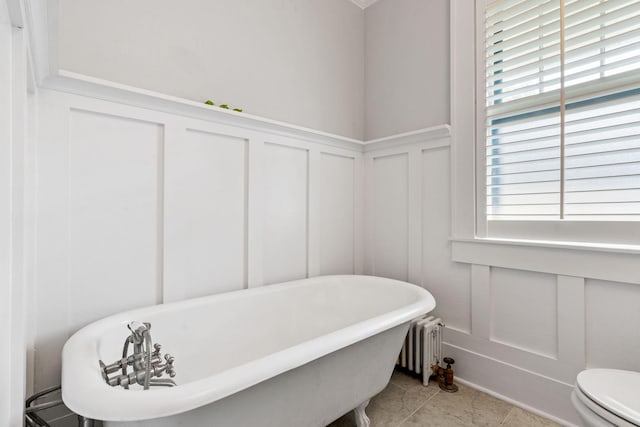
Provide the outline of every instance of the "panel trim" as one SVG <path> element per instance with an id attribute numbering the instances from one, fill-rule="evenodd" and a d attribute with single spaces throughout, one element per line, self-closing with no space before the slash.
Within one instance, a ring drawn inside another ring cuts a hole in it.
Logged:
<path id="1" fill-rule="evenodd" d="M 320 213 L 321 203 L 321 153 L 317 150 L 307 150 L 307 220 L 307 277 L 312 277 L 320 275 L 321 253 L 320 249 L 321 243 L 320 235 L 321 231 L 321 217 Z"/>
<path id="2" fill-rule="evenodd" d="M 456 359 L 456 369 L 457 378 L 460 383 L 471 385 L 496 396 L 510 396 L 509 402 L 567 426 L 578 426 L 579 420 L 570 402 L 570 395 L 573 388 L 572 384 L 557 380 L 544 375 L 538 374 L 514 365 L 483 354 L 477 353 L 444 341 L 443 346 L 446 354 L 451 355 Z"/>
<path id="3" fill-rule="evenodd" d="M 476 264 L 531 271 L 612 281 L 640 284 L 640 270 L 638 266 L 640 256 L 634 253 L 620 252 L 605 252 L 600 250 L 581 247 L 571 247 L 551 245 L 532 246 L 529 242 L 523 243 L 502 240 L 472 239 L 467 240 L 455 239 L 452 243 L 452 257 L 453 261 L 471 264 Z"/>
<path id="4" fill-rule="evenodd" d="M 523 403 L 484 387 L 462 378 L 458 377 L 458 382 L 469 387 L 473 388 L 497 398 L 498 399 L 506 402 L 547 419 L 568 427 L 580 427 L 576 425 L 568 423 L 564 420 L 539 409 Z"/>
<path id="5" fill-rule="evenodd" d="M 354 213 L 354 274 L 364 274 L 365 254 L 364 256 L 365 232 L 365 190 L 371 186 L 365 185 L 365 160 L 363 156 L 354 157 L 354 190 L 355 194 Z"/>
<path id="6" fill-rule="evenodd" d="M 451 135 L 450 126 L 447 124 L 440 125 L 385 137 L 367 141 L 364 144 L 364 152 L 368 152 L 400 147 L 406 145 L 427 143 L 437 140 L 448 139 Z M 424 147 L 427 149 L 432 147 Z"/>
<path id="7" fill-rule="evenodd" d="M 246 198 L 247 204 L 246 208 L 247 212 L 247 244 L 246 249 L 247 287 L 250 288 L 262 286 L 264 284 L 263 277 L 263 223 L 264 201 L 264 147 L 266 143 L 263 138 L 251 138 L 248 143 L 247 164 L 246 170 L 248 175 L 246 181 L 247 191 Z"/>
<path id="8" fill-rule="evenodd" d="M 449 145 L 449 138 L 452 134 L 450 124 L 444 124 L 367 141 L 342 136 L 245 113 L 239 113 L 232 111 L 211 107 L 202 103 L 92 77 L 60 69 L 56 74 L 51 74 L 43 79 L 41 86 L 45 89 L 106 101 L 202 120 L 249 130 L 298 139 L 305 141 L 349 150 L 361 153 L 376 151 L 414 144 L 433 144 L 433 147 L 425 145 L 424 149 L 436 148 L 445 145 Z"/>
<path id="9" fill-rule="evenodd" d="M 201 103 L 96 78 L 64 70 L 60 70 L 57 75 L 51 75 L 45 78 L 42 85 L 44 88 L 143 108 L 173 114 L 184 116 L 277 135 L 294 137 L 310 142 L 362 152 L 363 143 L 359 140 L 257 116 L 245 113 L 241 113 L 213 107 Z"/>
<path id="10" fill-rule="evenodd" d="M 407 188 L 407 235 L 407 257 L 407 272 L 408 282 L 420 285 L 423 279 L 423 235 L 422 231 L 423 209 L 423 199 L 422 195 L 423 187 L 422 154 L 424 150 L 419 147 L 413 147 L 407 152 L 408 157 L 407 161 L 408 165 Z"/>
<path id="11" fill-rule="evenodd" d="M 160 304 L 165 302 L 165 293 L 167 290 L 165 282 L 165 217 L 165 192 L 166 188 L 165 171 L 166 157 L 165 159 L 166 147 L 166 141 L 171 139 L 180 132 L 179 128 L 170 124 L 161 124 L 160 129 L 161 135 L 159 139 L 157 155 L 157 196 L 157 215 L 156 219 L 157 223 L 156 250 L 156 278 L 157 282 L 156 295 L 156 304 Z"/>
<path id="12" fill-rule="evenodd" d="M 450 5 L 450 72 L 451 76 L 450 89 L 450 113 L 452 146 L 451 155 L 452 203 L 452 236 L 468 238 L 476 236 L 476 218 L 475 211 L 476 207 L 475 176 L 476 170 L 475 141 L 476 137 L 475 132 L 475 59 L 476 55 L 475 42 L 475 3 L 467 0 L 451 0 Z M 483 232 L 479 228 L 478 233 Z"/>
<path id="13" fill-rule="evenodd" d="M 471 308 L 472 312 L 471 317 L 471 330 L 473 335 L 479 338 L 490 339 L 492 330 L 491 323 L 492 305 L 490 267 L 485 265 L 472 264 L 471 267 Z"/>
<path id="14" fill-rule="evenodd" d="M 563 361 L 575 367 L 574 372 L 575 376 L 586 364 L 586 360 L 585 289 L 585 279 L 580 277 L 573 277 L 561 275 L 557 277 L 557 338 L 558 358 Z"/>

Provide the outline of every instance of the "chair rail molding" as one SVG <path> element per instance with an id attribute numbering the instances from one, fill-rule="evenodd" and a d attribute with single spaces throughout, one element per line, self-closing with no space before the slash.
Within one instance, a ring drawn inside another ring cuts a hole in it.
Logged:
<path id="1" fill-rule="evenodd" d="M 50 75 L 44 79 L 43 84 L 44 88 L 133 106 L 157 111 L 210 121 L 239 128 L 298 138 L 309 142 L 313 142 L 351 150 L 362 151 L 362 141 L 325 132 L 245 113 L 240 113 L 206 105 L 206 104 L 142 89 L 63 70 L 59 70 L 56 75 Z"/>
<path id="2" fill-rule="evenodd" d="M 364 142 L 364 152 L 369 152 L 387 149 L 391 149 L 400 147 L 404 145 L 419 144 L 427 143 L 424 149 L 434 148 L 449 144 L 448 139 L 451 134 L 451 129 L 449 124 L 442 124 L 435 126 L 421 129 L 371 140 Z"/>

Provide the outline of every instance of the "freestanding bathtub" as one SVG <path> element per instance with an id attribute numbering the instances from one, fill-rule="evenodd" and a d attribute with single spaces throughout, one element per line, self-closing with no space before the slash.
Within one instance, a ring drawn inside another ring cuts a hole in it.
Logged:
<path id="1" fill-rule="evenodd" d="M 431 311 L 435 306 L 434 297 L 424 289 L 404 282 L 369 276 L 323 276 L 314 278 L 222 294 L 140 309 L 111 316 L 86 326 L 68 340 L 63 350 L 62 398 L 71 410 L 88 419 L 101 420 L 105 426 L 214 426 L 225 427 L 272 426 L 311 427 L 324 426 L 355 407 L 358 427 L 369 426 L 364 410 L 369 399 L 384 389 L 388 382 L 411 319 Z M 102 378 L 98 360 L 110 362 L 120 359 L 124 339 L 128 334 L 126 326 L 132 320 L 151 322 L 153 340 L 163 345 L 163 350 L 174 355 L 177 387 L 136 390 L 109 386 Z"/>

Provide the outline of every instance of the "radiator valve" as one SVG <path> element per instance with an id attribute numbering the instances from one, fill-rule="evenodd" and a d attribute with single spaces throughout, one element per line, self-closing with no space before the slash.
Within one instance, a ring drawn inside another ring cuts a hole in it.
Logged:
<path id="1" fill-rule="evenodd" d="M 439 387 L 444 391 L 453 393 L 458 391 L 458 387 L 454 383 L 454 372 L 450 365 L 455 364 L 455 360 L 450 357 L 444 357 L 443 362 L 447 364 L 446 368 L 439 367 L 438 371 L 438 377 Z"/>

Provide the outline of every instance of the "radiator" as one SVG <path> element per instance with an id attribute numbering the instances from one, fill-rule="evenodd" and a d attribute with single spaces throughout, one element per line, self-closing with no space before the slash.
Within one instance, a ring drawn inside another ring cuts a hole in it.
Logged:
<path id="1" fill-rule="evenodd" d="M 400 367 L 422 376 L 423 385 L 428 386 L 429 377 L 433 374 L 431 367 L 436 364 L 439 364 L 442 359 L 442 333 L 444 324 L 441 318 L 436 318 L 432 316 L 422 318 L 414 319 L 411 323 L 400 354 L 396 363 Z"/>

